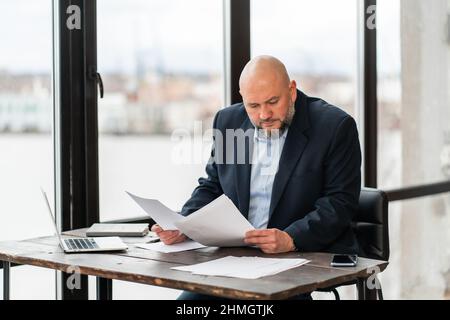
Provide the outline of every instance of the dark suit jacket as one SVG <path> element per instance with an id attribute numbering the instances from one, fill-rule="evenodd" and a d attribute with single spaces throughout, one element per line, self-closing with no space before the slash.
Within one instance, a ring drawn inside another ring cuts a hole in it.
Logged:
<path id="1" fill-rule="evenodd" d="M 309 97 L 299 91 L 295 106 L 296 113 L 288 132 L 273 186 L 268 227 L 286 231 L 294 240 L 296 247 L 301 251 L 316 251 L 339 253 L 360 253 L 356 238 L 351 228 L 351 221 L 356 214 L 361 186 L 361 153 L 356 124 L 353 118 L 340 109 L 320 99 Z M 207 178 L 199 178 L 199 185 L 194 191 L 191 197 L 184 206 L 181 213 L 186 216 L 204 206 L 223 194 L 227 195 L 246 218 L 248 218 L 250 187 L 251 164 L 247 161 L 251 158 L 252 134 L 245 149 L 247 158 L 246 164 L 229 164 L 217 162 L 218 154 L 227 158 L 225 147 L 218 147 L 217 143 L 213 144 L 212 156 L 206 168 Z M 216 116 L 213 127 L 223 133 L 227 145 L 225 129 L 238 129 L 249 130 L 254 129 L 242 103 L 221 110 Z"/>

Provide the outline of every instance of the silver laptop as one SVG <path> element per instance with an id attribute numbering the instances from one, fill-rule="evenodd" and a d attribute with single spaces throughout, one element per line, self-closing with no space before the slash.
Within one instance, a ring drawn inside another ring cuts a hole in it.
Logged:
<path id="1" fill-rule="evenodd" d="M 97 252 L 100 251 L 119 251 L 128 249 L 128 246 L 118 237 L 87 238 L 73 238 L 63 239 L 60 234 L 57 227 L 54 216 L 53 216 L 46 193 L 41 189 L 42 193 L 48 209 L 48 211 L 55 229 L 61 248 L 67 253 Z"/>

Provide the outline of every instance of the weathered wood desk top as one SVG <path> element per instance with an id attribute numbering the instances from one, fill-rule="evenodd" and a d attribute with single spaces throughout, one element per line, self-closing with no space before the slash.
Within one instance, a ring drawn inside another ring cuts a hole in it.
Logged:
<path id="1" fill-rule="evenodd" d="M 170 269 L 171 267 L 199 263 L 231 255 L 236 256 L 247 256 L 274 257 L 252 248 L 207 248 L 184 252 L 165 254 L 138 248 L 132 244 L 145 242 L 145 238 L 122 238 L 129 246 L 128 251 L 111 253 L 64 254 L 59 245 L 56 237 L 44 237 L 21 241 L 0 242 L 0 260 L 12 263 L 43 267 L 63 271 L 72 270 L 76 266 L 81 274 L 172 288 L 219 296 L 226 298 L 245 299 L 285 299 L 300 294 L 322 289 L 360 279 L 366 279 L 372 275 L 376 268 L 381 273 L 387 266 L 388 262 L 360 258 L 357 267 L 351 268 L 330 268 L 331 254 L 321 253 L 293 253 L 277 255 L 276 257 L 302 258 L 312 260 L 309 264 L 271 276 L 253 280 L 209 276 L 193 275 L 189 273 Z M 85 235 L 85 229 L 65 233 L 64 237 Z"/>

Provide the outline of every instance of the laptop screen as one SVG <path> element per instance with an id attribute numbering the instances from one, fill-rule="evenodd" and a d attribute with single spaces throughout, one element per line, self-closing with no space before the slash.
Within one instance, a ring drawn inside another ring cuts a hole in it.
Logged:
<path id="1" fill-rule="evenodd" d="M 44 190 L 42 188 L 41 190 L 42 194 L 46 203 L 49 214 L 53 225 L 55 229 L 56 234 L 59 240 L 61 248 L 65 249 L 64 248 L 63 242 L 56 224 L 55 218 L 52 213 L 49 203 L 48 198 Z"/>

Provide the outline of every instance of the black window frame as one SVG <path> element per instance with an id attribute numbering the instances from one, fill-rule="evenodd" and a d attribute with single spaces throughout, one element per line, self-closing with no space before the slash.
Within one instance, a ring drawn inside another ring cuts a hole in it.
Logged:
<path id="1" fill-rule="evenodd" d="M 55 170 L 55 209 L 58 226 L 62 232 L 87 227 L 99 221 L 98 153 L 97 88 L 96 66 L 97 62 L 96 15 L 96 0 L 53 0 L 54 30 L 53 36 L 54 44 L 54 144 Z M 70 274 L 64 273 L 57 273 L 57 297 L 66 300 L 88 299 L 88 276 L 81 275 L 81 289 L 68 289 L 66 283 Z M 66 11 L 71 5 L 79 6 L 81 14 L 81 28 L 69 30 L 66 23 L 70 14 Z"/>

